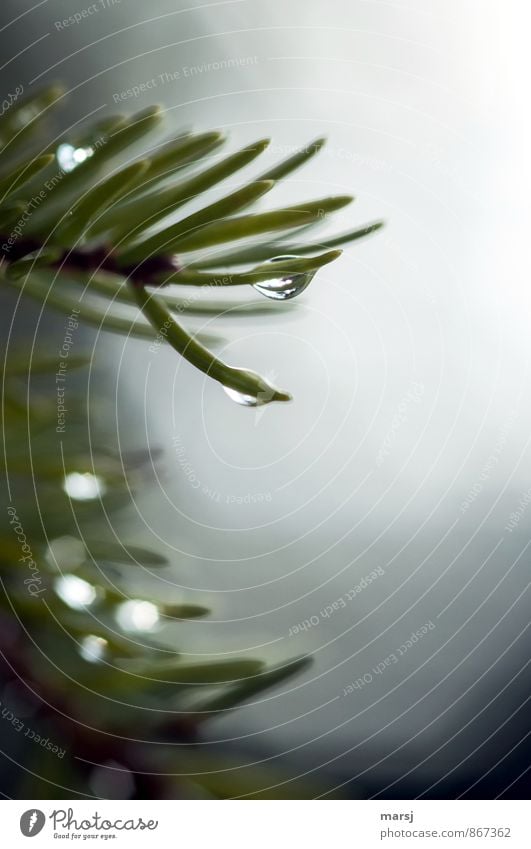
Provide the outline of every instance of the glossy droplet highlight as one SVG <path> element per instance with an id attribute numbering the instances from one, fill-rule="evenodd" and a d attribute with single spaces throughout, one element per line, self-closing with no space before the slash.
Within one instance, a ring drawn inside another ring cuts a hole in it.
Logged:
<path id="1" fill-rule="evenodd" d="M 231 400 L 243 406 L 252 407 L 262 406 L 273 401 L 286 401 L 292 399 L 288 394 L 279 390 L 272 385 L 265 379 L 253 371 L 245 369 L 233 369 L 232 372 L 237 372 L 247 377 L 256 384 L 256 393 L 249 393 L 227 386 L 223 386 L 224 391 Z"/>
<path id="2" fill-rule="evenodd" d="M 132 632 L 137 631 L 150 631 L 154 629 L 159 622 L 159 612 L 157 606 L 151 602 L 144 600 L 131 599 L 120 604 L 116 611 L 115 617 L 118 624 L 123 630 Z"/>
<path id="3" fill-rule="evenodd" d="M 228 397 L 236 403 L 245 406 L 253 407 L 258 406 L 258 401 L 256 397 L 239 392 L 236 390 L 226 387 L 223 388 Z"/>
<path id="4" fill-rule="evenodd" d="M 81 610 L 90 605 L 94 602 L 97 596 L 96 588 L 86 581 L 74 575 L 69 574 L 61 577 L 56 580 L 54 584 L 55 593 L 71 608 L 77 610 Z"/>
<path id="5" fill-rule="evenodd" d="M 95 499 L 103 495 L 106 491 L 106 487 L 104 482 L 101 478 L 90 473 L 83 473 L 73 472 L 66 475 L 63 484 L 63 488 L 67 495 L 74 500 L 85 501 Z"/>
<path id="6" fill-rule="evenodd" d="M 81 641 L 79 649 L 79 653 L 84 660 L 91 663 L 96 663 L 101 662 L 105 655 L 108 647 L 108 643 L 104 638 L 91 634 L 84 637 Z"/>
<path id="7" fill-rule="evenodd" d="M 56 152 L 56 158 L 60 168 L 66 173 L 73 171 L 77 166 L 83 162 L 93 154 L 93 150 L 90 148 L 75 148 L 72 144 L 64 143 L 59 145 Z"/>
<path id="8" fill-rule="evenodd" d="M 258 292 L 268 298 L 276 300 L 286 300 L 294 298 L 303 292 L 308 286 L 312 280 L 316 272 L 314 271 L 299 273 L 289 273 L 282 275 L 282 271 L 281 264 L 286 261 L 301 258 L 293 255 L 277 256 L 269 260 L 264 265 L 275 265 L 279 267 L 279 277 L 253 284 L 253 288 Z"/>

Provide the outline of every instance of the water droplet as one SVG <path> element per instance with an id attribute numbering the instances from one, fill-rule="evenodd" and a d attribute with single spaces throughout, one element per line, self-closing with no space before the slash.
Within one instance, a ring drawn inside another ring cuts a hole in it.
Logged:
<path id="1" fill-rule="evenodd" d="M 84 637 L 81 641 L 79 651 L 82 658 L 86 661 L 92 663 L 99 663 L 104 657 L 108 647 L 108 642 L 103 638 L 92 634 Z"/>
<path id="2" fill-rule="evenodd" d="M 15 116 L 14 121 L 14 125 L 17 129 L 25 127 L 31 120 L 35 118 L 35 113 L 31 109 L 22 107 Z"/>
<path id="3" fill-rule="evenodd" d="M 242 393 L 234 389 L 226 387 L 223 387 L 225 392 L 230 399 L 241 405 L 246 406 L 256 406 L 258 405 L 256 397 Z"/>
<path id="4" fill-rule="evenodd" d="M 66 475 L 63 484 L 63 489 L 70 498 L 81 501 L 91 500 L 102 496 L 106 491 L 106 487 L 104 482 L 101 478 L 90 473 L 83 473 L 73 472 Z"/>
<path id="5" fill-rule="evenodd" d="M 294 298 L 303 292 L 308 286 L 312 280 L 316 272 L 311 271 L 300 273 L 289 273 L 278 278 L 267 280 L 254 284 L 253 287 L 256 291 L 268 298 L 276 300 L 285 300 Z M 269 260 L 263 265 L 280 263 L 294 259 L 299 259 L 301 258 L 293 255 L 277 256 Z"/>
<path id="6" fill-rule="evenodd" d="M 115 618 L 121 628 L 126 631 L 150 631 L 154 629 L 159 622 L 159 612 L 157 606 L 151 602 L 145 600 L 131 599 L 120 604 L 116 611 Z"/>
<path id="7" fill-rule="evenodd" d="M 56 153 L 56 159 L 62 171 L 69 173 L 93 154 L 92 148 L 75 148 L 72 144 L 63 143 L 58 146 Z"/>
<path id="8" fill-rule="evenodd" d="M 113 760 L 109 760 L 104 763 L 94 768 L 90 774 L 89 781 L 90 788 L 98 798 L 123 800 L 131 798 L 134 794 L 135 790 L 135 783 L 133 773 L 127 768 L 121 764 Z"/>
<path id="9" fill-rule="evenodd" d="M 83 543 L 80 539 L 69 536 L 65 536 L 54 539 L 50 542 L 44 558 L 53 570 L 72 571 L 78 568 L 86 560 L 87 556 L 85 547 Z"/>
<path id="10" fill-rule="evenodd" d="M 290 396 L 285 393 L 280 391 L 273 386 L 266 380 L 256 373 L 250 370 L 244 369 L 234 369 L 232 370 L 249 377 L 255 380 L 257 389 L 256 394 L 248 394 L 227 386 L 223 386 L 224 391 L 230 399 L 241 405 L 251 407 L 261 406 L 276 400 L 290 400 Z"/>
<path id="11" fill-rule="evenodd" d="M 74 575 L 64 575 L 57 579 L 54 584 L 55 593 L 71 608 L 77 610 L 81 610 L 90 605 L 94 602 L 97 596 L 97 592 L 96 588 L 86 581 Z"/>

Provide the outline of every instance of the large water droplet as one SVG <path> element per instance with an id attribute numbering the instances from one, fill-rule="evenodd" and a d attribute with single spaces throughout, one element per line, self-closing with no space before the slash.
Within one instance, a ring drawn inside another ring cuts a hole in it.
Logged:
<path id="1" fill-rule="evenodd" d="M 56 159 L 62 171 L 69 173 L 93 154 L 92 148 L 77 148 L 70 144 L 64 143 L 58 146 L 56 153 Z"/>
<path id="2" fill-rule="evenodd" d="M 95 499 L 105 494 L 106 488 L 104 481 L 101 478 L 90 473 L 83 473 L 73 472 L 66 475 L 63 484 L 63 489 L 70 498 L 81 501 L 85 501 Z"/>
<path id="3" fill-rule="evenodd" d="M 93 603 L 97 597 L 97 592 L 96 588 L 86 581 L 75 575 L 69 574 L 57 579 L 54 584 L 55 593 L 71 608 L 77 610 L 81 610 Z"/>
<path id="4" fill-rule="evenodd" d="M 135 783 L 133 773 L 123 765 L 113 760 L 109 760 L 93 769 L 89 778 L 89 782 L 90 788 L 98 798 L 124 800 L 129 799 L 134 795 L 135 789 Z"/>
<path id="5" fill-rule="evenodd" d="M 266 297 L 276 300 L 286 300 L 296 297 L 306 289 L 315 275 L 315 271 L 300 273 L 289 273 L 283 276 L 253 284 L 253 288 L 258 292 Z M 269 260 L 263 265 L 272 264 L 276 265 L 293 259 L 299 259 L 301 258 L 293 255 L 277 256 Z M 278 274 L 282 273 L 281 267 Z"/>
<path id="6" fill-rule="evenodd" d="M 150 631 L 154 629 L 159 622 L 159 612 L 157 606 L 151 602 L 145 600 L 131 599 L 120 604 L 116 611 L 115 617 L 118 623 L 123 630 L 132 632 L 137 631 Z"/>
<path id="7" fill-rule="evenodd" d="M 72 571 L 79 567 L 87 558 L 85 546 L 81 540 L 77 538 L 69 536 L 64 536 L 53 539 L 50 543 L 45 555 L 45 559 L 52 569 L 63 571 Z"/>
<path id="8" fill-rule="evenodd" d="M 84 660 L 91 663 L 99 663 L 105 656 L 108 646 L 107 642 L 103 637 L 91 634 L 84 637 L 80 642 L 79 653 Z"/>
<path id="9" fill-rule="evenodd" d="M 227 387 L 223 387 L 225 392 L 230 399 L 241 405 L 253 407 L 258 405 L 257 398 L 251 395 L 248 395 Z"/>
<path id="10" fill-rule="evenodd" d="M 276 400 L 290 400 L 290 396 L 286 393 L 280 391 L 259 375 L 251 370 L 243 369 L 232 369 L 257 381 L 256 382 L 257 388 L 256 394 L 248 394 L 227 386 L 223 386 L 224 391 L 230 399 L 241 405 L 251 407 L 261 406 Z"/>

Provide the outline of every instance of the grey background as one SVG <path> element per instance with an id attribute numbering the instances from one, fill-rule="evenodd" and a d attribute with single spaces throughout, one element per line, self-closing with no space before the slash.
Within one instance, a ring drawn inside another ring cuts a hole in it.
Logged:
<path id="1" fill-rule="evenodd" d="M 527 12 L 520 3 L 455 2 L 254 1 L 211 4 L 122 2 L 60 32 L 54 24 L 84 4 L 45 2 L 3 31 L 5 88 L 63 78 L 72 90 L 65 124 L 93 111 L 139 110 L 156 100 L 166 106 L 171 127 L 223 128 L 232 148 L 270 133 L 274 139 L 258 169 L 318 136 L 328 135 L 328 145 L 316 160 L 288 180 L 263 206 L 352 191 L 357 203 L 337 214 L 336 230 L 384 217 L 385 231 L 348 249 L 338 262 L 324 269 L 301 299 L 259 317 L 189 318 L 189 326 L 222 335 L 215 350 L 232 364 L 256 369 L 293 393 L 294 402 L 257 411 L 240 408 L 168 349 L 151 355 L 138 343 L 95 340 L 95 358 L 114 362 L 109 374 L 110 395 L 117 398 L 116 438 L 135 447 L 161 446 L 166 456 L 157 484 L 136 495 L 126 523 L 139 538 L 165 546 L 178 563 L 171 585 L 187 599 L 212 601 L 213 621 L 174 629 L 191 656 L 260 653 L 274 660 L 310 651 L 316 662 L 307 676 L 209 727 L 212 742 L 230 739 L 252 759 L 274 758 L 292 774 L 317 770 L 332 784 L 352 778 L 362 792 L 375 792 L 409 775 L 419 793 L 440 779 L 451 794 L 454 780 L 466 789 L 522 738 L 521 709 L 510 737 L 505 724 L 525 699 L 525 641 L 531 509 L 510 532 L 505 526 L 529 487 L 531 405 L 529 400 L 528 113 L 523 37 Z M 351 696 L 342 689 L 371 670 L 429 620 L 436 626 L 395 664 Z M 340 597 L 378 566 L 385 573 L 335 614 L 291 638 L 288 631 Z M 153 90 L 116 106 L 112 95 L 154 78 Z M 260 301 L 257 293 L 226 296 L 227 305 Z M 203 66 L 236 58 L 246 60 L 237 68 Z M 177 71 L 180 79 L 162 84 L 158 75 Z M 31 7 L 8 3 L 18 14 Z M 46 34 L 18 58 L 17 52 Z"/>

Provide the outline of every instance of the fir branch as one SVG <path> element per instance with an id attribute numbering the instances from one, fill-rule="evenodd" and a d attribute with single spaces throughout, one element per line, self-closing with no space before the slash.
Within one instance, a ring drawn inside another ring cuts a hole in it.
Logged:
<path id="1" fill-rule="evenodd" d="M 189 175 L 188 167 L 202 165 L 225 140 L 221 132 L 183 133 L 122 165 L 126 153 L 160 126 L 164 114 L 156 105 L 129 117 L 111 116 L 78 132 L 74 139 L 64 138 L 54 150 L 44 134 L 45 117 L 62 100 L 62 90 L 55 85 L 16 104 L 0 123 L 0 259 L 0 270 L 5 280 L 35 299 L 42 295 L 55 308 L 68 312 L 73 304 L 63 285 L 50 293 L 33 278 L 40 269 L 52 271 L 67 284 L 68 275 L 86 275 L 87 290 L 136 305 L 158 334 L 203 373 L 245 397 L 245 403 L 289 400 L 288 393 L 275 389 L 251 370 L 232 367 L 219 360 L 181 327 L 169 311 L 173 299 L 160 290 L 169 284 L 199 286 L 253 286 L 260 294 L 281 300 L 301 293 L 319 269 L 339 256 L 337 247 L 377 231 L 381 221 L 312 243 L 288 241 L 290 235 L 316 224 L 353 201 L 347 194 L 257 213 L 252 208 L 276 183 L 310 160 L 322 147 L 325 139 L 318 139 L 231 192 L 176 221 L 172 219 L 181 207 L 200 197 L 254 161 L 267 149 L 268 139 L 258 141 Z M 101 325 L 117 332 L 129 332 L 132 323 L 112 313 Z M 97 323 L 106 313 L 89 304 L 81 312 L 86 321 Z M 38 139 L 42 153 L 36 154 L 18 143 Z M 238 245 L 214 257 L 212 248 L 233 242 Z M 137 322 L 133 325 L 145 336 L 145 327 Z M 117 278 L 116 286 L 106 278 Z"/>

